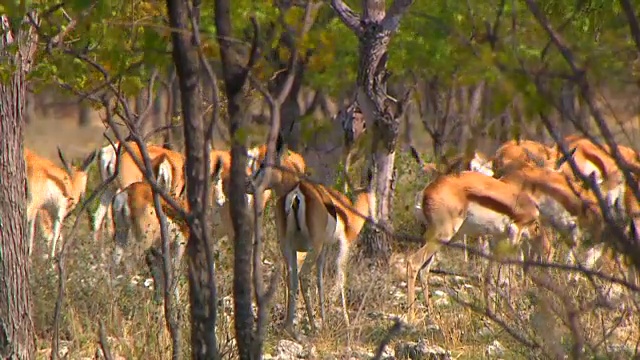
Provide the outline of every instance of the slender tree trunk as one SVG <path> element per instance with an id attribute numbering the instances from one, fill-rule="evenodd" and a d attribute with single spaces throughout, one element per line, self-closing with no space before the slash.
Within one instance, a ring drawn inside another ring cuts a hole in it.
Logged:
<path id="1" fill-rule="evenodd" d="M 243 129 L 246 124 L 247 113 L 244 88 L 247 78 L 245 67 L 236 60 L 230 14 L 230 0 L 215 0 L 215 22 L 221 55 L 225 92 L 228 100 L 229 130 L 232 143 L 231 148 L 231 182 L 229 198 L 233 229 L 235 234 L 234 249 L 234 261 L 233 286 L 236 341 L 238 347 L 239 359 L 248 360 L 252 358 L 254 319 L 252 308 L 253 285 L 252 278 L 252 255 L 253 249 L 251 228 L 248 215 L 248 205 L 246 201 L 246 146 L 244 137 L 237 136 Z"/>
<path id="2" fill-rule="evenodd" d="M 191 32 L 188 0 L 167 0 L 167 4 L 171 28 L 179 30 L 172 33 L 173 49 L 173 57 L 176 69 L 181 98 L 186 148 L 186 174 L 187 196 L 192 217 L 189 222 L 190 232 L 187 248 L 189 271 L 189 287 L 191 311 L 191 343 L 193 359 L 219 359 L 215 334 L 216 317 L 215 280 L 209 277 L 214 275 L 207 260 L 207 251 L 211 251 L 206 245 L 204 235 L 207 224 L 202 223 L 204 210 L 205 184 L 205 161 L 209 161 L 205 149 L 204 129 L 200 104 L 201 94 L 198 79 L 200 65 L 197 49 Z M 194 1 L 193 8 L 195 13 L 200 4 Z M 198 22 L 198 15 L 194 14 Z"/>
<path id="3" fill-rule="evenodd" d="M 171 93 L 172 105 L 171 116 L 170 123 L 175 125 L 180 123 L 183 119 L 181 113 L 181 99 L 180 88 L 177 76 L 172 83 Z M 171 129 L 170 140 L 171 145 L 174 149 L 179 148 L 183 142 L 182 141 L 182 134 L 179 128 Z"/>
<path id="4" fill-rule="evenodd" d="M 35 105 L 36 101 L 36 97 L 33 93 L 29 93 L 27 92 L 25 96 L 26 100 L 23 118 L 25 123 L 30 124 L 36 117 L 36 107 Z"/>
<path id="5" fill-rule="evenodd" d="M 34 329 L 31 314 L 32 307 L 29 280 L 30 266 L 28 254 L 26 234 L 26 215 L 27 189 L 26 172 L 23 151 L 24 114 L 27 84 L 26 80 L 36 48 L 37 37 L 34 28 L 22 28 L 15 39 L 4 29 L 0 29 L 0 58 L 7 59 L 14 68 L 9 78 L 0 82 L 0 177 L 2 184 L 0 188 L 0 295 L 0 350 L 0 359 L 33 359 L 35 354 L 35 346 Z M 18 45 L 17 50 L 6 50 L 5 44 L 16 41 Z"/>
<path id="6" fill-rule="evenodd" d="M 164 89 L 161 85 L 157 91 L 154 98 L 153 102 L 152 113 L 152 121 L 154 130 L 158 129 L 164 126 L 165 121 L 164 120 L 163 105 L 164 93 Z M 163 137 L 164 139 L 164 134 Z"/>
<path id="7" fill-rule="evenodd" d="M 85 127 L 89 125 L 90 125 L 90 121 L 91 109 L 89 105 L 84 101 L 81 101 L 78 105 L 79 110 L 78 119 L 78 123 L 79 127 Z"/>

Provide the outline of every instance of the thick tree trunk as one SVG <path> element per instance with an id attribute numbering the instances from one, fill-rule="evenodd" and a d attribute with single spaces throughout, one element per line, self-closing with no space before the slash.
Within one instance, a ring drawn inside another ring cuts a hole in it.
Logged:
<path id="1" fill-rule="evenodd" d="M 366 257 L 387 262 L 390 256 L 390 248 L 392 225 L 390 217 L 393 197 L 392 185 L 396 143 L 399 135 L 399 121 L 387 106 L 388 96 L 386 92 L 386 72 L 387 50 L 391 34 L 382 32 L 380 28 L 374 22 L 365 27 L 363 35 L 360 39 L 359 53 L 360 59 L 357 83 L 357 100 L 367 121 L 377 124 L 371 127 L 373 139 L 372 145 L 373 163 L 369 165 L 374 167 L 374 184 L 376 191 L 377 201 L 374 218 L 389 231 L 383 231 L 371 226 L 365 227 L 361 239 L 362 252 Z"/>
<path id="2" fill-rule="evenodd" d="M 30 266 L 26 240 L 26 215 L 27 189 L 26 172 L 23 151 L 24 114 L 26 97 L 26 78 L 34 55 L 37 38 L 34 29 L 23 28 L 16 38 L 19 49 L 6 51 L 4 46 L 15 39 L 8 37 L 4 29 L 0 29 L 0 58 L 8 60 L 14 68 L 10 77 L 5 81 L 0 82 L 0 179 L 0 260 L 0 314 L 0 359 L 33 359 L 35 354 L 34 328 L 31 316 L 31 292 L 29 280 Z"/>
<path id="3" fill-rule="evenodd" d="M 252 280 L 252 255 L 253 249 L 251 228 L 248 215 L 248 205 L 246 201 L 246 146 L 244 137 L 238 135 L 246 124 L 247 114 L 244 98 L 244 88 L 247 78 L 245 67 L 236 60 L 230 15 L 230 0 L 215 0 L 215 22 L 221 54 L 222 66 L 226 95 L 228 100 L 229 130 L 232 142 L 231 151 L 232 162 L 231 167 L 231 182 L 229 198 L 233 229 L 235 234 L 234 245 L 234 260 L 233 287 L 236 341 L 238 347 L 239 359 L 244 360 L 252 359 L 254 318 L 252 310 L 252 297 L 253 293 Z"/>
<path id="4" fill-rule="evenodd" d="M 392 230 L 390 218 L 393 190 L 393 182 L 395 149 L 399 133 L 399 118 L 405 105 L 388 97 L 386 84 L 389 74 L 386 69 L 389 43 L 392 35 L 397 30 L 403 14 L 414 0 L 394 0 L 387 13 L 385 0 L 363 2 L 364 7 L 362 15 L 358 16 L 341 0 L 332 0 L 331 5 L 341 19 L 359 38 L 359 61 L 356 99 L 367 123 L 367 128 L 372 129 L 372 148 L 374 172 L 374 182 L 378 199 L 374 218 L 388 230 Z M 390 254 L 390 232 L 376 230 L 366 227 L 362 236 L 363 253 L 378 260 L 388 261 Z"/>
<path id="5" fill-rule="evenodd" d="M 205 161 L 209 161 L 205 149 L 204 129 L 200 104 L 201 90 L 198 85 L 198 78 L 200 65 L 197 49 L 191 32 L 188 0 L 168 0 L 167 4 L 171 28 L 179 30 L 172 33 L 173 47 L 173 57 L 176 69 L 181 98 L 186 148 L 186 174 L 187 196 L 192 217 L 189 222 L 190 232 L 187 248 L 189 271 L 189 287 L 191 311 L 191 343 L 193 359 L 219 359 L 215 334 L 216 315 L 215 280 L 210 277 L 214 275 L 207 260 L 207 253 L 210 249 L 205 242 L 204 231 L 209 227 L 201 221 L 206 217 L 200 216 L 204 213 L 205 183 Z M 197 8 L 199 4 L 194 1 L 193 7 Z"/>

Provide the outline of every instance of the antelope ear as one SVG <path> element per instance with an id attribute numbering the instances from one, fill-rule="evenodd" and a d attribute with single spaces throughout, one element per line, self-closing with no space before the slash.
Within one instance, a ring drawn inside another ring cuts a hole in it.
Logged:
<path id="1" fill-rule="evenodd" d="M 221 157 L 218 157 L 213 170 L 212 173 L 212 178 L 216 179 L 219 178 L 222 172 L 223 168 L 223 163 L 224 163 Z"/>
<path id="2" fill-rule="evenodd" d="M 279 133 L 277 138 L 276 145 L 276 154 L 275 152 L 276 158 L 277 160 L 281 158 L 284 155 L 286 148 L 283 136 Z"/>
<path id="3" fill-rule="evenodd" d="M 86 171 L 86 170 L 91 164 L 95 159 L 98 151 L 96 150 L 89 154 L 83 161 L 80 168 L 82 171 Z"/>
<path id="4" fill-rule="evenodd" d="M 71 168 L 66 160 L 62 151 L 60 147 L 58 146 L 57 148 L 59 157 L 63 165 L 63 166 L 68 173 L 71 174 Z"/>
<path id="5" fill-rule="evenodd" d="M 569 151 L 567 156 L 563 156 L 557 160 L 555 165 L 556 169 L 560 168 L 568 159 L 569 157 L 573 157 L 576 151 L 577 151 L 577 147 L 575 147 Z"/>

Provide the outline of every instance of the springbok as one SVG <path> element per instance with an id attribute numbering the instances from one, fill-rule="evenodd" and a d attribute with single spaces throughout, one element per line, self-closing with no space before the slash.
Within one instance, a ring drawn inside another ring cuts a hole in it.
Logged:
<path id="1" fill-rule="evenodd" d="M 613 156 L 610 147 L 605 145 L 601 148 L 586 137 L 576 135 L 565 138 L 579 169 L 584 175 L 589 175 L 589 171 L 601 174 L 601 187 L 605 192 L 607 203 L 611 208 L 617 211 L 616 214 L 624 216 L 622 207 L 623 207 L 625 187 L 624 175 Z M 632 173 L 636 176 L 640 175 L 640 162 L 638 159 L 638 154 L 632 149 L 622 145 L 617 145 L 622 158 L 628 165 Z M 584 158 L 587 164 L 591 164 L 596 169 L 590 170 L 589 166 L 583 166 L 580 157 Z M 565 158 L 561 158 L 560 162 L 568 160 Z M 583 170 L 584 167 L 588 168 Z"/>
<path id="2" fill-rule="evenodd" d="M 589 234 L 599 242 L 603 229 L 602 214 L 594 193 L 558 170 L 554 170 L 527 165 L 518 168 L 506 169 L 505 173 L 499 180 L 516 186 L 530 195 L 537 202 L 540 212 L 541 222 L 554 228 L 561 233 L 569 237 L 571 241 L 568 262 L 573 263 L 575 259 L 573 253 L 574 248 L 580 243 L 583 234 Z M 544 250 L 549 258 L 551 255 L 552 249 L 548 248 Z"/>
<path id="3" fill-rule="evenodd" d="M 123 145 L 116 143 L 115 148 L 109 144 L 100 150 L 100 173 L 103 181 L 113 175 L 116 169 L 116 151 L 120 145 L 121 149 L 118 176 L 103 193 L 100 198 L 100 202 L 93 216 L 92 229 L 94 236 L 94 240 L 98 240 L 101 227 L 108 210 L 112 203 L 114 195 L 131 184 L 136 182 L 143 181 L 144 176 L 137 166 L 129 153 L 125 150 Z M 173 171 L 172 178 L 174 182 L 171 185 L 171 192 L 180 193 L 184 188 L 184 178 L 183 174 L 184 160 L 183 154 L 169 150 L 157 145 L 147 144 L 147 151 L 151 161 L 165 153 Z M 135 157 L 142 162 L 142 156 L 136 143 L 132 141 L 128 143 L 134 151 Z"/>
<path id="4" fill-rule="evenodd" d="M 153 202 L 153 193 L 150 183 L 139 181 L 131 184 L 114 196 L 112 207 L 115 230 L 114 236 L 115 246 L 113 258 L 114 269 L 120 264 L 125 248 L 128 244 L 129 232 L 133 230 L 136 248 L 131 251 L 138 255 L 156 245 L 160 235 L 160 225 L 157 218 Z M 169 155 L 163 154 L 152 160 L 152 166 L 157 179 L 157 184 L 186 209 L 188 210 L 188 204 L 182 198 L 182 194 L 176 194 L 173 190 L 175 182 L 173 177 L 175 173 Z M 178 265 L 184 251 L 184 244 L 187 239 L 183 237 L 185 230 L 183 221 L 176 221 L 168 214 L 169 232 L 175 234 L 174 239 L 177 249 L 174 259 Z M 222 167 L 219 159 L 212 170 L 215 183 Z M 161 202 L 165 208 L 169 205 L 161 198 Z"/>
<path id="5" fill-rule="evenodd" d="M 314 332 L 316 327 L 309 297 L 309 277 L 315 264 L 317 272 L 317 284 L 321 318 L 324 324 L 325 319 L 323 273 L 327 247 L 338 243 L 339 251 L 336 261 L 337 269 L 336 282 L 331 298 L 339 293 L 341 297 L 343 316 L 348 327 L 349 321 L 345 292 L 345 278 L 349 249 L 357 238 L 368 216 L 372 214 L 375 207 L 375 194 L 371 184 L 371 173 L 366 188 L 355 190 L 353 203 L 343 194 L 336 190 L 304 180 L 293 183 L 291 175 L 280 169 L 274 168 L 266 187 L 276 189 L 277 202 L 275 210 L 276 226 L 281 249 L 287 268 L 287 314 L 284 328 L 296 337 L 293 327 L 298 289 L 298 252 L 306 253 L 299 275 L 300 279 L 300 286 L 310 326 Z M 290 169 L 294 163 L 287 163 L 288 159 L 283 159 L 282 143 L 279 143 L 276 156 L 276 164 L 284 161 L 284 167 Z M 264 167 L 261 165 L 254 177 L 259 178 L 263 177 Z"/>
<path id="6" fill-rule="evenodd" d="M 496 176 L 500 177 L 505 169 L 526 164 L 543 167 L 554 168 L 559 157 L 559 155 L 556 149 L 535 141 L 529 140 L 510 140 L 501 145 L 496 151 L 493 157 L 493 170 Z"/>
<path id="7" fill-rule="evenodd" d="M 408 312 L 408 319 L 413 321 L 415 309 L 415 280 L 419 274 L 428 310 L 430 308 L 427 273 L 442 242 L 448 243 L 465 235 L 474 236 L 492 235 L 495 240 L 509 239 L 511 244 L 519 244 L 521 238 L 531 238 L 538 224 L 539 212 L 536 202 L 526 193 L 521 191 L 515 186 L 477 172 L 465 171 L 458 174 L 440 176 L 416 195 L 415 215 L 426 227 L 425 244 L 416 252 L 407 256 Z"/>
<path id="8" fill-rule="evenodd" d="M 61 232 L 62 222 L 70 211 L 76 206 L 83 196 L 86 190 L 87 180 L 87 169 L 93 161 L 96 155 L 95 151 L 90 153 L 83 161 L 79 169 L 69 165 L 64 156 L 62 151 L 58 146 L 58 154 L 65 170 L 57 166 L 52 162 L 25 148 L 24 154 L 27 170 L 27 215 L 29 230 L 29 256 L 32 252 L 35 233 L 36 217 L 39 210 L 46 209 L 53 220 L 53 230 L 47 241 L 50 251 L 50 256 L 54 257 L 56 252 L 58 239 L 62 239 Z"/>
<path id="9" fill-rule="evenodd" d="M 411 146 L 410 151 L 411 154 L 426 175 L 433 179 L 439 176 L 446 175 L 453 173 L 458 173 L 462 171 L 474 171 L 489 176 L 493 176 L 493 162 L 485 155 L 478 151 L 474 152 L 472 157 L 459 154 L 453 157 L 449 160 L 443 157 L 445 164 L 438 165 L 430 162 L 424 162 L 415 147 Z M 468 237 L 463 235 L 464 255 L 464 262 L 468 263 Z M 483 250 L 487 249 L 488 241 L 481 236 L 478 240 Z"/>
<path id="10" fill-rule="evenodd" d="M 111 216 L 111 201 L 118 190 L 116 185 L 111 184 L 104 189 L 103 193 L 100 197 L 100 201 L 98 206 L 92 217 L 92 231 L 94 235 L 94 241 L 98 240 L 100 230 L 103 222 L 106 216 L 106 223 L 107 231 L 113 233 L 113 220 Z M 106 145 L 98 151 L 98 162 L 100 178 L 103 183 L 105 181 L 115 174 L 116 166 L 117 154 L 116 152 L 120 142 Z M 106 206 L 102 204 L 107 204 Z"/>

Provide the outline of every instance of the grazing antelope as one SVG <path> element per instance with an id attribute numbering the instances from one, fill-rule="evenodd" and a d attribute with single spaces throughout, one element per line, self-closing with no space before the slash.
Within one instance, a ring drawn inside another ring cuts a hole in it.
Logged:
<path id="1" fill-rule="evenodd" d="M 33 251 L 36 217 L 39 210 L 46 209 L 53 220 L 53 230 L 47 241 L 50 251 L 50 256 L 54 258 L 58 239 L 61 238 L 61 228 L 62 222 L 70 211 L 76 206 L 86 191 L 87 179 L 87 169 L 93 161 L 96 155 L 95 151 L 89 154 L 83 161 L 79 168 L 71 166 L 66 160 L 60 148 L 58 148 L 58 154 L 65 170 L 60 168 L 50 161 L 25 148 L 24 154 L 27 170 L 27 216 L 29 228 L 29 255 Z"/>
<path id="2" fill-rule="evenodd" d="M 506 173 L 499 180 L 514 185 L 526 192 L 535 200 L 539 208 L 541 222 L 554 228 L 571 239 L 571 251 L 568 259 L 571 264 L 574 260 L 573 250 L 579 243 L 584 234 L 590 234 L 598 243 L 603 229 L 602 214 L 596 198 L 592 191 L 583 187 L 578 183 L 557 170 L 526 165 L 512 170 L 507 169 Z M 543 251 L 547 252 L 547 256 L 551 256 L 552 249 L 548 248 Z"/>
<path id="3" fill-rule="evenodd" d="M 474 151 L 472 157 L 462 153 L 454 156 L 449 159 L 443 157 L 444 164 L 440 166 L 436 164 L 428 162 L 424 162 L 419 155 L 417 150 L 412 146 L 410 148 L 410 152 L 412 156 L 427 175 L 433 176 L 441 174 L 447 174 L 464 171 L 475 171 L 490 176 L 494 176 L 493 165 L 493 160 L 489 159 L 486 155 L 479 151 Z"/>
<path id="4" fill-rule="evenodd" d="M 498 149 L 494 158 L 494 171 L 500 176 L 510 167 L 530 165 L 539 166 L 551 169 L 560 169 L 564 175 L 579 181 L 573 172 L 567 160 L 571 156 L 577 166 L 577 170 L 585 176 L 594 179 L 595 183 L 599 185 L 605 194 L 609 205 L 613 206 L 621 195 L 623 187 L 623 178 L 613 159 L 605 152 L 587 139 L 576 135 L 570 135 L 564 139 L 570 149 L 568 156 L 563 156 L 558 145 L 552 148 L 531 140 L 511 141 L 504 144 Z"/>
<path id="5" fill-rule="evenodd" d="M 556 165 L 559 155 L 556 149 L 535 141 L 529 140 L 510 140 L 501 145 L 496 152 L 493 158 L 493 171 L 499 177 L 506 168 L 523 165 L 527 164 L 537 166 L 552 168 Z"/>
<path id="6" fill-rule="evenodd" d="M 375 193 L 371 186 L 371 175 L 365 189 L 355 190 L 353 204 L 345 195 L 334 189 L 303 180 L 298 182 L 293 173 L 274 168 L 266 188 L 274 188 L 277 198 L 275 211 L 277 231 L 281 250 L 287 266 L 287 314 L 285 322 L 285 329 L 295 336 L 296 332 L 293 327 L 298 289 L 298 265 L 297 252 L 307 253 L 299 273 L 300 286 L 310 325 L 315 332 L 316 327 L 309 297 L 309 276 L 315 264 L 317 271 L 317 283 L 321 317 L 324 323 L 325 318 L 323 281 L 322 277 L 327 247 L 337 243 L 339 247 L 339 253 L 336 260 L 337 268 L 337 280 L 332 294 L 340 293 L 345 323 L 349 324 L 345 293 L 345 277 L 349 248 L 357 238 L 365 222 L 365 217 L 371 216 L 375 203 Z M 280 141 L 276 156 L 276 163 L 283 162 L 283 168 L 295 168 L 295 164 L 288 158 L 283 158 L 282 144 Z M 254 177 L 259 178 L 263 175 L 264 167 L 261 165 Z"/>
<path id="7" fill-rule="evenodd" d="M 121 147 L 120 160 L 118 167 L 118 176 L 103 193 L 100 198 L 100 203 L 93 217 L 92 231 L 94 232 L 94 240 L 98 239 L 101 227 L 108 210 L 112 203 L 114 195 L 131 184 L 136 182 L 143 181 L 144 176 L 138 168 L 130 154 L 124 149 L 124 145 L 120 146 L 117 142 L 114 149 L 111 144 L 101 149 L 101 165 L 100 170 L 103 181 L 113 175 L 115 170 L 118 145 Z M 147 151 L 151 161 L 163 154 L 166 154 L 173 173 L 171 188 L 171 192 L 178 194 L 184 190 L 184 159 L 183 154 L 169 150 L 157 145 L 147 145 Z M 136 143 L 132 141 L 128 142 L 134 152 L 136 158 L 142 162 L 142 156 Z"/>
<path id="8" fill-rule="evenodd" d="M 494 240 L 508 239 L 513 244 L 518 244 L 521 238 L 531 238 L 540 214 L 536 203 L 527 193 L 520 191 L 518 187 L 477 172 L 465 171 L 458 174 L 440 176 L 416 195 L 415 216 L 426 226 L 425 245 L 416 252 L 407 256 L 408 312 L 408 319 L 413 320 L 415 308 L 415 279 L 419 275 L 423 288 L 423 292 L 429 309 L 428 275 L 429 269 L 442 242 L 448 243 L 465 235 L 474 236 L 493 235 Z"/>
<path id="9" fill-rule="evenodd" d="M 577 135 L 566 137 L 565 140 L 569 147 L 580 150 L 588 156 L 594 159 L 593 161 L 598 167 L 607 182 L 604 189 L 607 190 L 607 201 L 610 206 L 614 206 L 618 210 L 620 215 L 622 215 L 624 198 L 623 192 L 625 191 L 624 180 L 624 176 L 615 159 L 612 154 L 611 148 L 605 144 L 602 149 L 587 138 Z M 619 151 L 622 159 L 626 162 L 632 174 L 636 176 L 640 176 L 640 161 L 638 153 L 634 150 L 626 146 L 621 145 L 617 145 Z"/>
<path id="10" fill-rule="evenodd" d="M 114 269 L 120 264 L 125 248 L 128 244 L 129 231 L 133 230 L 136 248 L 133 252 L 138 255 L 155 245 L 160 236 L 160 227 L 156 214 L 153 202 L 153 192 L 151 186 L 147 182 L 139 181 L 131 184 L 114 196 L 112 207 L 115 230 L 114 236 L 115 246 L 113 258 Z M 162 154 L 152 161 L 153 170 L 156 175 L 157 184 L 175 198 L 182 198 L 171 191 L 175 182 L 173 178 L 175 171 L 171 162 L 170 155 Z M 174 258 L 177 265 L 183 255 L 185 239 L 184 234 L 186 230 L 180 227 L 181 222 L 174 221 L 173 217 L 169 216 L 169 231 L 175 234 L 174 241 L 177 245 L 177 251 Z M 222 166 L 219 160 L 211 173 L 218 177 Z M 186 201 L 178 200 L 187 210 L 188 208 Z M 165 200 L 161 199 L 161 204 L 165 204 Z"/>

